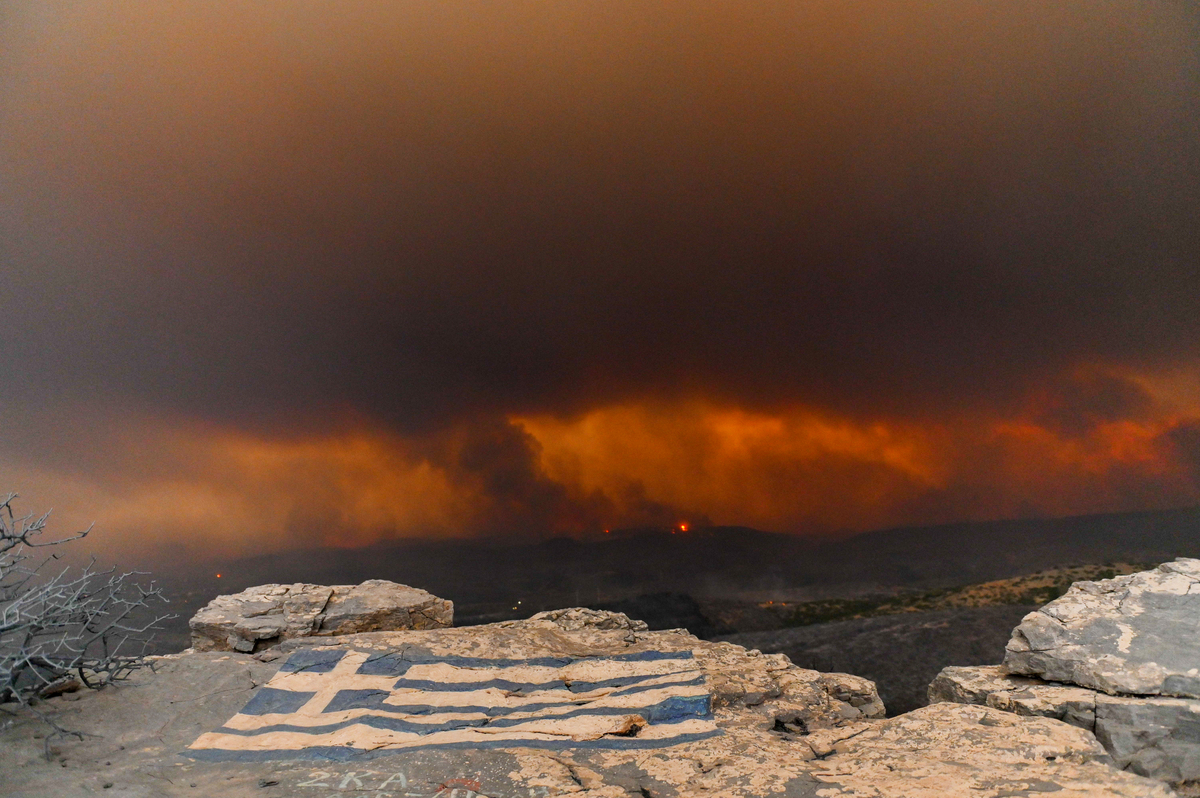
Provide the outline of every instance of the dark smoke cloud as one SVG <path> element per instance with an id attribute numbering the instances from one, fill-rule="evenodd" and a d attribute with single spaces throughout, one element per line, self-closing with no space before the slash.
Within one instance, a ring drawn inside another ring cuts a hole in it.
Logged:
<path id="1" fill-rule="evenodd" d="M 1186 467 L 1191 478 L 1196 484 L 1200 485 L 1200 420 L 1190 420 L 1173 427 L 1168 434 L 1169 439 L 1176 449 L 1178 455 Z"/>
<path id="2" fill-rule="evenodd" d="M 1130 378 L 1112 374 L 1082 373 L 1042 393 L 1041 400 L 1044 404 L 1032 414 L 1039 422 L 1068 436 L 1083 436 L 1104 424 L 1124 419 L 1142 421 L 1153 417 L 1156 411 L 1154 399 L 1146 389 Z"/>
<path id="3" fill-rule="evenodd" d="M 0 370 L 0 415 L 41 420 L 13 432 L 27 446 L 43 440 L 42 467 L 63 470 L 76 453 L 103 472 L 103 446 L 80 445 L 117 416 L 212 424 L 285 439 L 367 422 L 403 435 L 460 441 L 456 454 L 420 455 L 490 498 L 473 510 L 480 525 L 501 528 L 607 518 L 615 505 L 646 519 L 703 511 L 649 497 L 632 479 L 623 496 L 571 488 L 539 471 L 536 443 L 509 418 L 536 415 L 568 418 L 610 404 L 693 400 L 773 412 L 801 406 L 844 417 L 938 423 L 955 414 L 1021 413 L 1044 386 L 1075 385 L 1039 402 L 1033 417 L 1068 437 L 1152 412 L 1137 382 L 1113 376 L 1078 384 L 1063 375 L 1155 372 L 1195 366 L 1200 351 L 1200 26 L 1188 3 L 828 1 L 737 5 L 701 3 L 257 3 L 214 9 L 209 3 L 14 3 L 0 10 Z M 125 452 L 111 470 L 154 469 Z M 316 509 L 297 513 L 316 530 L 332 524 Z M 965 488 L 953 507 L 984 501 Z"/>
<path id="4" fill-rule="evenodd" d="M 1200 334 L 1198 72 L 1195 21 L 1177 4 L 997 3 L 769 3 L 752 11 L 707 5 L 572 4 L 536 10 L 509 3 L 337 10 L 318 4 L 253 5 L 219 16 L 204 4 L 101 4 L 8 10 L 5 21 L 3 234 L 9 275 L 0 310 L 11 326 L 1 345 L 7 401 L 103 394 L 239 420 L 318 413 L 341 403 L 406 427 L 451 419 L 467 411 L 568 410 L 624 396 L 692 391 L 750 403 L 807 401 L 871 413 L 1003 400 L 1080 359 L 1152 364 L 1195 357 Z"/>

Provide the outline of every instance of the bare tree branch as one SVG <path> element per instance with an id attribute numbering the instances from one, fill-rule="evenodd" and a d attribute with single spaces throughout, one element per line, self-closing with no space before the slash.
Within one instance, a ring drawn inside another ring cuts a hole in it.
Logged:
<path id="1" fill-rule="evenodd" d="M 78 685 L 96 689 L 126 679 L 133 671 L 145 665 L 144 657 L 160 624 L 172 616 L 152 612 L 151 605 L 167 602 L 159 587 L 138 584 L 133 578 L 144 573 L 96 569 L 94 560 L 73 576 L 68 567 L 52 571 L 46 567 L 59 558 L 56 553 L 34 563 L 31 549 L 65 544 L 89 535 L 92 527 L 65 538 L 39 540 L 50 514 L 17 516 L 13 508 L 15 492 L 0 501 L 0 704 L 14 701 L 32 710 L 54 729 L 54 736 L 81 736 L 60 727 L 34 706 L 40 700 Z"/>

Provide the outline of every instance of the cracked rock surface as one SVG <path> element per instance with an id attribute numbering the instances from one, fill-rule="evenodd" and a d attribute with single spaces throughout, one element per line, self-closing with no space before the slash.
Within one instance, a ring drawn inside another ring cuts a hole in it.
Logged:
<path id="1" fill-rule="evenodd" d="M 1075 583 L 1063 597 L 1026 616 L 1014 631 L 1001 667 L 952 667 L 944 669 L 929 686 L 929 701 L 982 705 L 1022 715 L 1053 718 L 1093 733 L 1120 769 L 1168 782 L 1185 795 L 1200 795 L 1200 560 L 1181 558 L 1151 570 L 1107 580 Z"/>
<path id="2" fill-rule="evenodd" d="M 1047 681 L 1071 683 L 1113 695 L 1154 695 L 1200 698 L 1200 560 L 1181 558 L 1148 571 L 1101 581 L 1075 583 L 1064 596 L 1027 615 L 1014 631 L 1006 649 L 1003 666 L 1008 673 L 1038 677 Z"/>
<path id="3" fill-rule="evenodd" d="M 838 784 L 838 791 L 814 791 L 815 796 L 894 796 L 908 798 L 950 798 L 982 796 L 1030 796 L 1051 793 L 1057 798 L 1090 798 L 1094 796 L 1137 796 L 1163 798 L 1175 794 L 1163 784 L 1115 770 L 1095 738 L 1087 732 L 1047 718 L 1023 717 L 991 708 L 942 703 L 928 706 L 886 721 L 835 744 L 832 753 L 812 775 L 825 782 Z"/>
<path id="4" fill-rule="evenodd" d="M 873 684 L 857 677 L 800 669 L 781 655 L 766 655 L 727 643 L 704 642 L 682 631 L 650 632 L 622 615 L 571 609 L 520 621 L 478 627 L 367 633 L 320 639 L 297 637 L 281 647 L 294 655 L 311 650 L 387 653 L 416 649 L 438 655 L 489 658 L 581 657 L 689 650 L 703 674 L 718 735 L 667 747 L 617 749 L 490 747 L 370 751 L 370 756 L 268 761 L 199 761 L 185 754 L 190 744 L 227 721 L 261 691 L 285 659 L 266 662 L 240 652 L 189 652 L 156 659 L 154 671 L 143 671 L 121 687 L 57 698 L 46 704 L 61 725 L 89 734 L 81 740 L 53 740 L 49 762 L 43 757 L 44 726 L 25 714 L 0 733 L 5 759 L 0 796 L 231 796 L 359 796 L 366 798 L 544 798 L 561 795 L 582 798 L 786 798 L 956 798 L 996 798 L 1053 792 L 1057 798 L 1104 797 L 1169 798 L 1165 785 L 1108 766 L 1106 754 L 1090 733 L 1046 718 L 1022 717 L 987 707 L 940 704 L 886 721 Z"/>
<path id="5" fill-rule="evenodd" d="M 1007 675 L 997 666 L 950 667 L 943 670 L 929 687 L 929 701 L 983 705 L 1021 715 L 1053 718 L 1092 732 L 1112 757 L 1117 767 L 1167 782 L 1190 794 L 1200 792 L 1200 700 L 1169 697 L 1111 696 L 1089 688 L 1046 682 L 1036 678 Z"/>
<path id="6" fill-rule="evenodd" d="M 357 585 L 326 586 L 300 583 L 289 585 L 269 584 L 250 588 L 238 594 L 219 596 L 189 619 L 193 648 L 198 651 L 225 650 L 254 653 L 297 637 L 342 635 L 368 631 L 439 628 L 452 626 L 454 605 L 423 590 L 384 580 L 369 580 Z"/>

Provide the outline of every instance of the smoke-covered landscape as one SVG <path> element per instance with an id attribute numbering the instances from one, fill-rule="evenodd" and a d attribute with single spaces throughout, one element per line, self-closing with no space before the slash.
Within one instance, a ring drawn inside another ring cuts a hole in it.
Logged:
<path id="1" fill-rule="evenodd" d="M 887 707 L 902 712 L 923 704 L 924 688 L 943 666 L 998 663 L 1011 629 L 1024 614 L 1064 593 L 1072 582 L 1132 572 L 1180 556 L 1200 556 L 1200 510 L 1186 510 L 900 529 L 820 541 L 742 528 L 653 528 L 616 530 L 595 539 L 560 538 L 518 545 L 503 541 L 416 542 L 355 549 L 325 549 L 205 563 L 205 567 L 174 574 L 159 572 L 178 616 L 159 639 L 162 652 L 178 650 L 188 645 L 187 619 L 216 595 L 267 583 L 355 584 L 376 577 L 419 586 L 455 602 L 456 625 L 469 625 L 524 617 L 569 605 L 616 610 L 661 629 L 682 627 L 705 639 L 730 639 L 769 652 L 782 651 L 804 667 L 864 674 L 878 683 Z"/>
<path id="2" fill-rule="evenodd" d="M 329 4 L 312 0 L 8 0 L 0 10 L 0 796 L 176 795 L 459 798 L 979 798 L 1200 795 L 1200 605 L 1200 114 L 1200 6 L 1182 1 L 770 0 L 761 3 L 456 0 Z"/>

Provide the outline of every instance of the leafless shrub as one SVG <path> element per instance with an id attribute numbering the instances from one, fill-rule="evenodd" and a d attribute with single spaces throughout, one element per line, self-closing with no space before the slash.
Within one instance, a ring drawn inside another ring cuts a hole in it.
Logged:
<path id="1" fill-rule="evenodd" d="M 142 666 L 154 632 L 169 616 L 155 613 L 151 606 L 166 601 L 158 587 L 143 587 L 131 579 L 141 573 L 95 569 L 95 560 L 74 574 L 69 567 L 48 567 L 60 558 L 56 552 L 41 558 L 37 549 L 58 546 L 88 536 L 91 528 L 65 538 L 40 540 L 49 514 L 17 516 L 12 505 L 18 494 L 10 494 L 0 502 L 0 704 L 15 702 L 33 711 L 54 728 L 56 735 L 83 736 L 62 728 L 38 709 L 39 700 L 83 687 L 97 689 L 127 678 L 131 672 Z"/>

